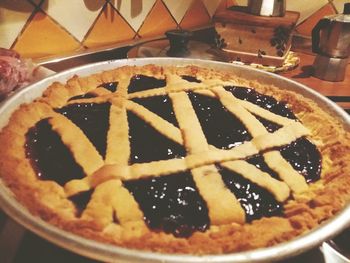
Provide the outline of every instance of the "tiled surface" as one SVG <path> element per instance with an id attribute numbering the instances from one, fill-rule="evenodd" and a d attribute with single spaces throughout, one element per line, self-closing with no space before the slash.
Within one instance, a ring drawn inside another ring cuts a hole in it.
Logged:
<path id="1" fill-rule="evenodd" d="M 128 1 L 116 0 L 75 0 L 71 1 L 49 0 L 0 0 L 0 47 L 13 48 L 19 51 L 25 57 L 41 57 L 77 51 L 76 50 L 126 42 L 136 39 L 163 35 L 167 29 L 183 28 L 190 29 L 211 25 L 211 17 L 218 11 L 233 5 L 247 5 L 248 0 L 132 0 Z M 287 0 L 287 10 L 300 12 L 297 31 L 301 34 L 309 35 L 312 28 L 320 18 L 331 13 L 342 12 L 344 3 L 350 0 Z"/>
<path id="2" fill-rule="evenodd" d="M 295 11 L 300 12 L 300 17 L 298 22 L 300 23 L 309 18 L 309 17 L 320 9 L 327 4 L 328 4 L 328 0 L 319 0 L 315 1 L 303 0 L 293 0 L 291 1 L 287 1 L 287 10 Z"/>
<path id="3" fill-rule="evenodd" d="M 248 0 L 235 0 L 237 4 L 237 5 L 246 6 L 248 5 Z"/>
<path id="4" fill-rule="evenodd" d="M 123 41 L 128 40 L 132 40 L 135 35 L 135 32 L 132 28 L 119 13 L 109 2 L 104 6 L 103 10 L 97 18 L 93 28 L 91 30 L 87 35 L 83 43 L 87 47 L 94 47 L 102 45 L 117 43 Z"/>
<path id="5" fill-rule="evenodd" d="M 311 32 L 314 27 L 320 19 L 322 17 L 329 15 L 335 14 L 336 12 L 332 4 L 328 3 L 312 15 L 307 19 L 305 20 L 300 24 L 296 27 L 296 31 L 301 34 L 304 35 L 311 35 Z"/>
<path id="6" fill-rule="evenodd" d="M 25 0 L 17 1 L 7 0 L 3 0 L 0 4 L 0 47 L 6 47 L 6 48 L 10 47 L 26 24 L 28 20 L 35 8 L 32 4 Z M 18 8 L 19 4 L 22 7 Z"/>
<path id="7" fill-rule="evenodd" d="M 180 0 L 176 1 L 172 0 L 163 0 L 164 4 L 165 4 L 177 23 L 180 23 L 184 16 L 187 10 L 190 8 L 193 1 L 185 0 Z"/>
<path id="8" fill-rule="evenodd" d="M 34 14 L 31 21 L 25 28 L 18 38 L 13 47 L 17 51 L 22 55 L 26 57 L 42 57 L 51 55 L 61 53 L 67 52 L 73 50 L 77 50 L 81 47 L 80 43 L 65 30 L 60 26 L 56 23 L 47 15 L 43 11 L 39 11 Z"/>
<path id="9" fill-rule="evenodd" d="M 342 13 L 344 8 L 344 2 L 350 2 L 349 0 L 346 1 L 342 0 L 333 0 L 332 3 L 336 9 L 338 13 Z"/>
<path id="10" fill-rule="evenodd" d="M 48 2 L 46 13 L 59 24 L 67 30 L 74 37 L 78 40 L 82 41 L 85 35 L 91 26 L 94 22 L 105 2 L 104 0 L 86 1 L 81 1 L 77 0 L 66 2 L 68 1 L 56 0 L 44 0 Z"/>
<path id="11" fill-rule="evenodd" d="M 177 28 L 177 24 L 173 17 L 172 17 L 164 3 L 160 0 L 157 0 L 155 4 L 146 18 L 143 23 L 138 33 L 141 37 L 151 37 L 163 35 L 164 32 L 168 30 L 175 29 Z"/>
<path id="12" fill-rule="evenodd" d="M 204 25 L 210 23 L 210 17 L 208 12 L 207 12 L 203 3 L 201 0 L 194 0 L 192 4 L 188 10 L 187 11 L 183 19 L 180 24 L 180 27 L 186 29 L 190 29 L 196 27 L 196 25 Z"/>
<path id="13" fill-rule="evenodd" d="M 125 19 L 135 31 L 138 31 L 143 22 L 147 17 L 147 16 L 157 0 L 138 0 L 126 1 L 116 0 L 112 0 L 110 1 Z"/>
<path id="14" fill-rule="evenodd" d="M 210 16 L 214 15 L 217 8 L 220 3 L 219 1 L 207 0 L 202 0 Z"/>

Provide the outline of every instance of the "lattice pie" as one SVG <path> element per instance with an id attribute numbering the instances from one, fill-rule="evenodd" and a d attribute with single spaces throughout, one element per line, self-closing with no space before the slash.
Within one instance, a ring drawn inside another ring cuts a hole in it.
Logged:
<path id="1" fill-rule="evenodd" d="M 242 79 L 228 73 L 195 67 L 163 67 L 148 65 L 141 67 L 123 67 L 85 77 L 75 76 L 65 84 L 54 83 L 44 92 L 43 96 L 30 104 L 22 105 L 12 116 L 8 125 L 0 132 L 1 157 L 0 170 L 1 176 L 17 197 L 31 212 L 59 227 L 85 237 L 126 247 L 172 253 L 189 253 L 198 254 L 234 252 L 269 246 L 288 240 L 304 233 L 338 212 L 350 197 L 350 149 L 350 138 L 339 123 L 310 100 L 292 92 Z"/>

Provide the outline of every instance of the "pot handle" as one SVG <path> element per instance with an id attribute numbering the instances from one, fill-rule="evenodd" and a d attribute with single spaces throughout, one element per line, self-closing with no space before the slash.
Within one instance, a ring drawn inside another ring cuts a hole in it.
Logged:
<path id="1" fill-rule="evenodd" d="M 170 46 L 169 50 L 167 51 L 167 55 L 171 57 L 184 57 L 189 56 L 190 52 L 187 46 L 191 36 L 192 36 L 192 32 L 187 30 L 170 30 L 166 32 L 165 33 L 165 34 L 168 40 L 169 40 Z"/>
<path id="2" fill-rule="evenodd" d="M 320 31 L 330 25 L 330 20 L 326 18 L 321 18 L 316 25 L 312 30 L 312 52 L 316 53 L 320 53 L 319 42 L 320 44 Z"/>

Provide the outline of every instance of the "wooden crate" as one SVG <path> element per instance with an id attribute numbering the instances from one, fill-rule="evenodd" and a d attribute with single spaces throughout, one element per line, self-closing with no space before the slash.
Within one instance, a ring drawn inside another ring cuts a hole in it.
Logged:
<path id="1" fill-rule="evenodd" d="M 268 17 L 252 15 L 248 13 L 246 8 L 238 7 L 233 7 L 217 13 L 213 18 L 217 35 L 217 43 L 220 48 L 220 54 L 227 57 L 231 60 L 238 60 L 247 63 L 257 63 L 265 65 L 278 66 L 282 65 L 286 56 L 290 49 L 291 45 L 291 36 L 299 16 L 298 12 L 287 11 L 285 17 Z"/>

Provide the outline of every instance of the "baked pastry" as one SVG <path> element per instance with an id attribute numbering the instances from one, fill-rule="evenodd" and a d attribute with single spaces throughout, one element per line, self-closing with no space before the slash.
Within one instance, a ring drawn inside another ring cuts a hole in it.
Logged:
<path id="1" fill-rule="evenodd" d="M 33 213 L 56 226 L 85 237 L 125 247 L 170 253 L 213 254 L 240 251 L 270 246 L 296 237 L 312 229 L 338 212 L 348 200 L 350 192 L 349 135 L 338 121 L 322 110 L 312 101 L 293 92 L 243 79 L 232 74 L 194 66 L 178 67 L 149 65 L 140 67 L 125 66 L 86 77 L 75 76 L 65 84 L 55 82 L 34 102 L 22 105 L 14 113 L 0 134 L 2 149 L 0 168 L 1 177 L 20 201 Z"/>

